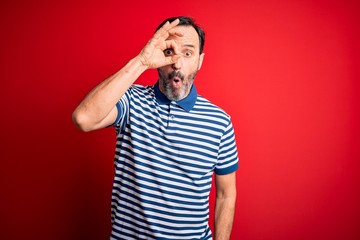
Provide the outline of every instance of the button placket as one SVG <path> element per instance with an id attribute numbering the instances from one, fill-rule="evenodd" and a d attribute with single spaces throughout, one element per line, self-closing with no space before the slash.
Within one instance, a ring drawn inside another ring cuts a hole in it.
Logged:
<path id="1" fill-rule="evenodd" d="M 173 123 L 172 122 L 175 118 L 174 112 L 174 108 L 176 108 L 176 102 L 172 101 L 170 104 L 169 110 L 169 114 L 168 119 L 169 125 Z"/>

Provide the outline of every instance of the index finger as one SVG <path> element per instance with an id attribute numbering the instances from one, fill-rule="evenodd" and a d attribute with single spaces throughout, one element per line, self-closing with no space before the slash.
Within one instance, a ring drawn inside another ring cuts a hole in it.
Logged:
<path id="1" fill-rule="evenodd" d="M 176 26 L 180 23 L 180 21 L 178 18 L 176 19 L 170 23 L 169 28 L 170 29 Z"/>
<path id="2" fill-rule="evenodd" d="M 184 35 L 183 32 L 180 31 L 175 29 L 170 29 L 168 32 L 169 36 L 175 36 L 182 37 Z"/>
<path id="3" fill-rule="evenodd" d="M 170 23 L 168 20 L 155 34 L 156 37 L 165 37 L 165 40 L 169 35 L 169 30 L 170 30 L 176 26 L 180 23 L 180 20 L 178 19 L 176 19 Z"/>

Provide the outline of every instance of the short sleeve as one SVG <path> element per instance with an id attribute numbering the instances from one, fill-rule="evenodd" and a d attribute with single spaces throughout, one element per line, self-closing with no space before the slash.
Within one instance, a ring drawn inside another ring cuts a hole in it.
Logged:
<path id="1" fill-rule="evenodd" d="M 131 86 L 125 93 L 122 97 L 116 104 L 117 110 L 118 110 L 118 114 L 116 119 L 113 125 L 117 130 L 118 132 L 122 130 L 125 126 L 129 115 L 129 109 L 131 96 L 132 88 Z"/>
<path id="2" fill-rule="evenodd" d="M 218 156 L 218 160 L 217 164 L 215 168 L 215 173 L 219 175 L 223 175 L 231 173 L 237 170 L 238 168 L 238 155 L 235 138 L 234 131 L 231 121 L 229 121 L 229 123 L 224 132 L 221 138 L 221 143 L 220 141 Z"/>

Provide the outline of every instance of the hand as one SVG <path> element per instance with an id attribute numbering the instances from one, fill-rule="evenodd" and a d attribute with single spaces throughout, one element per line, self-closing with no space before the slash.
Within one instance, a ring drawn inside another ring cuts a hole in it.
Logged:
<path id="1" fill-rule="evenodd" d="M 174 40 L 169 39 L 170 36 L 182 36 L 182 33 L 174 29 L 179 23 L 179 18 L 170 23 L 167 22 L 158 30 L 145 46 L 142 50 L 138 56 L 142 64 L 148 68 L 157 68 L 175 63 L 178 59 L 180 57 L 180 53 L 176 44 Z M 165 56 L 164 51 L 166 49 L 172 49 L 175 54 Z"/>

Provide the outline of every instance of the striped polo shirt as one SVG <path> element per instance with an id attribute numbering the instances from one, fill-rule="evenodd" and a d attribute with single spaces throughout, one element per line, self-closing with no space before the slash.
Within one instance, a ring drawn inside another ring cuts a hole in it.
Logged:
<path id="1" fill-rule="evenodd" d="M 153 86 L 132 85 L 117 103 L 118 116 L 114 124 L 117 135 L 115 157 L 115 175 L 112 194 L 112 228 L 111 239 L 159 239 L 163 240 L 198 239 L 212 239 L 212 234 L 208 224 L 209 216 L 209 193 L 211 188 L 213 172 L 222 175 L 234 172 L 238 167 L 238 159 L 233 127 L 229 116 L 222 110 L 198 94 L 194 85 L 187 97 L 177 102 L 168 100 L 159 89 L 158 82 Z"/>

